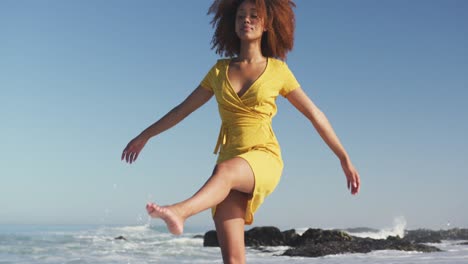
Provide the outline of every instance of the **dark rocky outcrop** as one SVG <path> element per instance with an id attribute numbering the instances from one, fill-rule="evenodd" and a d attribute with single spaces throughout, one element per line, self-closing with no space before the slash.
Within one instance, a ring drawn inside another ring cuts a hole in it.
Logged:
<path id="1" fill-rule="evenodd" d="M 377 229 L 370 228 L 366 227 L 357 227 L 355 228 L 351 228 L 343 229 L 343 231 L 353 233 L 362 233 L 366 232 L 371 233 L 376 233 L 380 231 Z"/>
<path id="2" fill-rule="evenodd" d="M 284 246 L 286 245 L 284 237 L 282 232 L 278 228 L 274 227 L 255 227 L 245 232 L 245 245 L 249 247 L 270 246 Z"/>
<path id="3" fill-rule="evenodd" d="M 219 247 L 218 238 L 217 240 L 217 235 L 216 231 L 212 230 L 207 232 L 206 232 L 204 236 L 204 240 L 203 245 L 205 247 Z"/>
<path id="4" fill-rule="evenodd" d="M 409 230 L 405 232 L 404 239 L 415 243 L 439 243 L 443 240 L 468 240 L 468 229 L 453 228 L 455 229 L 443 230 L 433 230 L 425 229 Z"/>
<path id="5" fill-rule="evenodd" d="M 282 232 L 285 244 L 289 246 L 293 246 L 298 245 L 301 237 L 300 235 L 296 233 L 295 229 L 290 229 L 292 230 L 287 230 Z"/>
<path id="6" fill-rule="evenodd" d="M 397 250 L 408 251 L 431 252 L 441 251 L 438 248 L 431 246 L 409 242 L 404 240 L 399 237 L 389 237 L 386 239 L 378 239 L 354 237 L 344 234 L 341 238 L 339 233 L 334 233 L 340 231 L 330 231 L 332 236 L 324 236 L 321 238 L 310 240 L 300 246 L 291 248 L 285 251 L 282 255 L 289 256 L 318 257 L 334 254 L 355 253 L 368 253 L 375 250 Z"/>
<path id="7" fill-rule="evenodd" d="M 312 244 L 310 243 L 317 244 L 331 242 L 343 242 L 352 241 L 353 237 L 343 231 L 335 230 L 310 229 L 309 229 L 307 231 L 302 234 L 298 240 L 298 245 Z"/>
<path id="8" fill-rule="evenodd" d="M 408 237 L 402 238 L 398 237 L 389 237 L 386 239 L 381 239 L 363 238 L 352 236 L 345 232 L 340 230 L 309 229 L 300 236 L 294 229 L 281 232 L 277 227 L 255 227 L 245 232 L 245 246 L 252 247 L 262 250 L 262 247 L 271 246 L 290 246 L 282 255 L 293 256 L 318 257 L 333 254 L 356 253 L 367 253 L 376 250 L 399 250 L 408 251 L 431 252 L 440 251 L 438 248 L 422 244 L 422 242 L 452 239 L 468 240 L 468 229 L 461 229 L 441 231 L 430 231 L 425 230 L 407 231 Z M 219 246 L 216 234 L 216 231 L 211 230 L 204 234 L 204 246 L 216 247 Z"/>

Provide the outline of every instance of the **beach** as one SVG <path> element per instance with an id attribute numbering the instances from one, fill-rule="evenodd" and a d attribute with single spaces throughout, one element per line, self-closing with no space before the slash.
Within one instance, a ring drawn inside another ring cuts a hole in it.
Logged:
<path id="1" fill-rule="evenodd" d="M 219 247 L 203 247 L 203 235 L 207 230 L 200 228 L 187 227 L 185 233 L 180 236 L 174 236 L 168 233 L 164 227 L 146 224 L 134 226 L 70 225 L 0 225 L 0 264 L 15 263 L 41 263 L 45 264 L 66 263 L 74 264 L 85 263 L 134 263 L 222 263 Z M 468 259 L 468 245 L 460 244 L 467 241 L 445 240 L 440 243 L 429 243 L 443 251 L 428 253 L 387 250 L 374 251 L 366 254 L 350 254 L 332 255 L 316 258 L 293 257 L 279 256 L 289 247 L 268 247 L 261 250 L 247 248 L 247 263 L 261 264 L 266 263 L 377 263 L 427 263 L 431 264 L 454 263 L 466 263 Z M 395 235 L 402 230 L 376 230 L 374 232 L 356 233 L 352 235 L 381 237 L 391 235 Z M 306 228 L 297 228 L 297 232 L 303 232 Z"/>

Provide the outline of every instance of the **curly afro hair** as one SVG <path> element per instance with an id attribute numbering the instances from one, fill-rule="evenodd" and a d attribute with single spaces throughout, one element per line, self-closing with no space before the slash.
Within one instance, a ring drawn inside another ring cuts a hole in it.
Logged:
<path id="1" fill-rule="evenodd" d="M 215 0 L 208 10 L 208 15 L 214 15 L 211 23 L 215 31 L 211 41 L 212 45 L 212 49 L 216 49 L 216 53 L 222 56 L 232 57 L 240 54 L 240 40 L 235 32 L 235 25 L 236 13 L 239 6 L 243 1 L 250 1 L 256 5 L 257 13 L 264 21 L 267 31 L 263 33 L 261 44 L 261 50 L 263 56 L 278 58 L 284 60 L 288 52 L 292 50 L 294 42 L 295 18 L 293 9 L 297 5 L 291 0 Z"/>

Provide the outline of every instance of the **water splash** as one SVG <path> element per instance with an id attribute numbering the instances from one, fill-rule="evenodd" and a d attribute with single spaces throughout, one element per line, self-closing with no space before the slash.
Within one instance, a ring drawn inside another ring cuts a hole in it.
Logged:
<path id="1" fill-rule="evenodd" d="M 396 217 L 393 221 L 393 226 L 389 228 L 384 228 L 375 232 L 367 232 L 351 233 L 349 234 L 358 237 L 367 237 L 375 239 L 385 239 L 390 236 L 398 236 L 402 238 L 403 238 L 405 233 L 405 229 L 407 225 L 406 219 L 402 216 L 398 216 L 400 217 Z"/>
<path id="2" fill-rule="evenodd" d="M 143 221 L 143 216 L 140 214 L 138 214 L 137 219 L 137 223 L 139 223 L 139 224 L 143 223 L 144 219 Z"/>
<path id="3" fill-rule="evenodd" d="M 393 229 L 391 230 L 394 235 L 395 236 L 399 236 L 402 238 L 403 238 L 405 234 L 405 230 L 407 225 L 407 221 L 406 220 L 403 216 L 400 216 L 396 218 L 395 217 L 394 222 Z"/>

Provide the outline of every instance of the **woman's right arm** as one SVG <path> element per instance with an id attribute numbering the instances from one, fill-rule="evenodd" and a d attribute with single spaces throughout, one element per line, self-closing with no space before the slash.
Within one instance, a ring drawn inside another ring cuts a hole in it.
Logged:
<path id="1" fill-rule="evenodd" d="M 200 86 L 198 86 L 183 102 L 175 107 L 164 116 L 143 131 L 135 138 L 131 140 L 123 151 L 121 159 L 129 163 L 134 162 L 145 145 L 150 138 L 163 132 L 176 125 L 186 117 L 204 104 L 213 96 L 212 92 Z"/>

